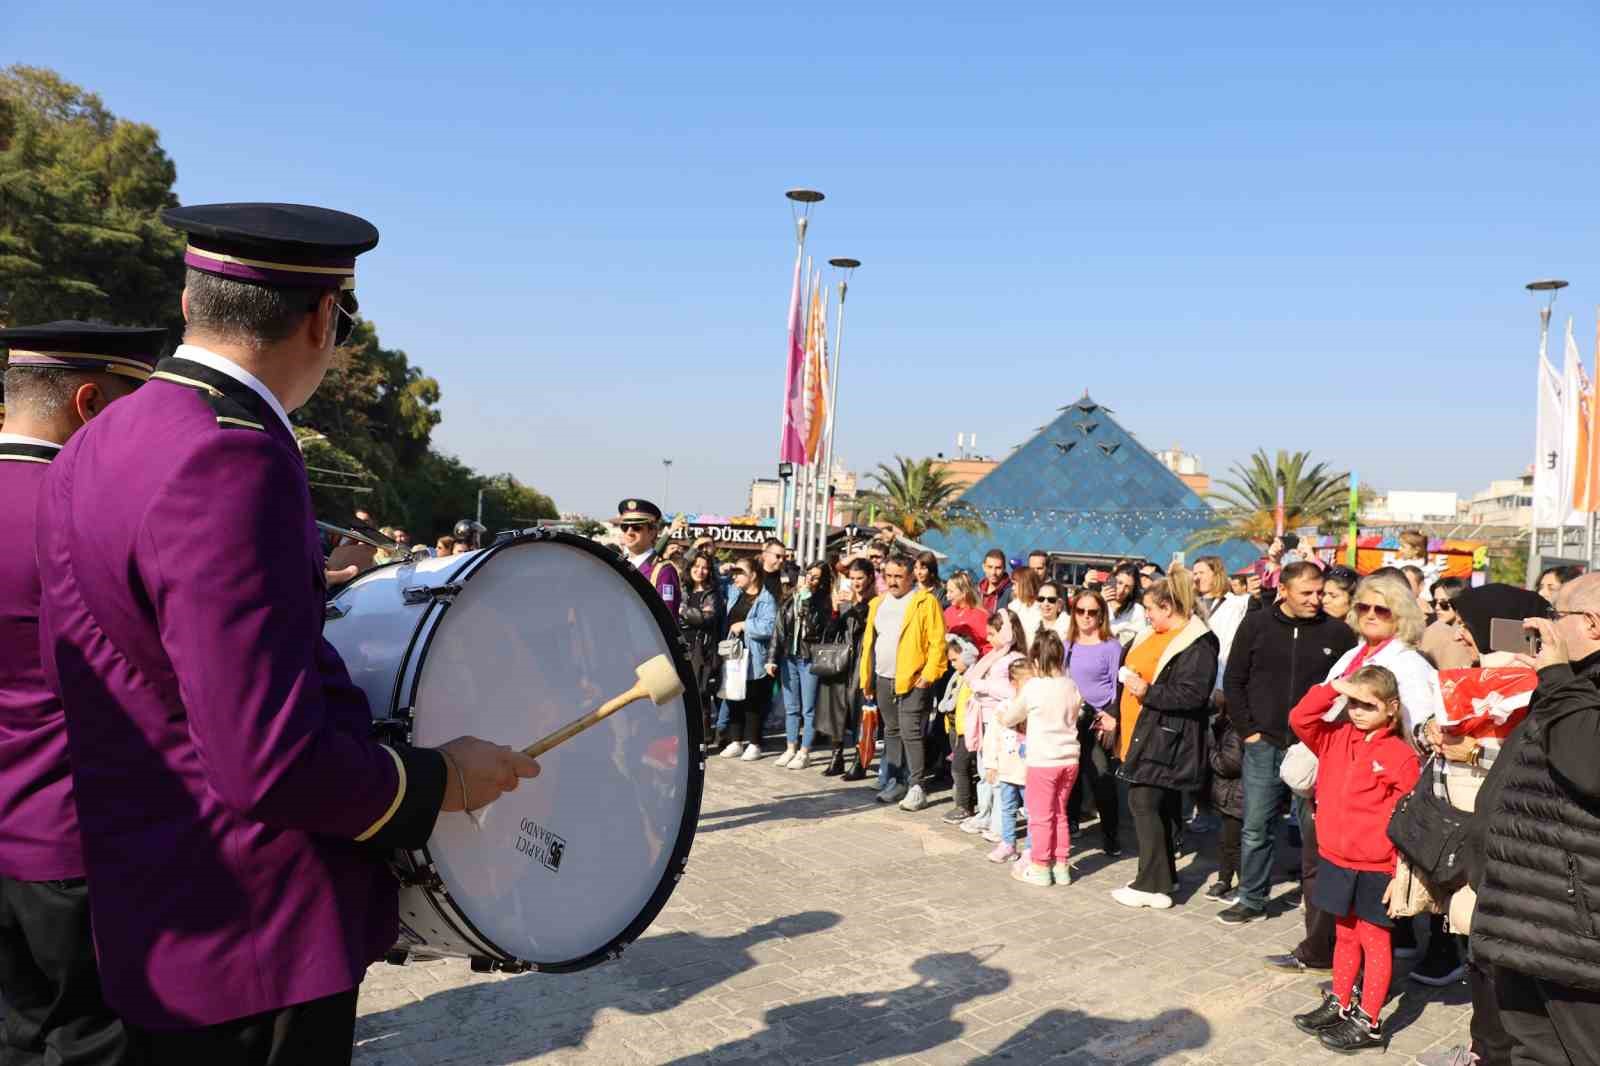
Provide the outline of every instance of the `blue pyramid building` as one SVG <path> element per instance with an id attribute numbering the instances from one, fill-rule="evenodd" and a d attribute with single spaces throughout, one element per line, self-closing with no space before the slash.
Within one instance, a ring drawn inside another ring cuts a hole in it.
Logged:
<path id="1" fill-rule="evenodd" d="M 962 498 L 990 526 L 987 534 L 928 532 L 919 540 L 950 557 L 950 567 L 979 571 L 985 552 L 997 546 L 1013 559 L 1037 549 L 1080 555 L 1148 559 L 1165 567 L 1175 551 L 1185 551 L 1192 533 L 1216 524 L 1216 515 L 1203 500 L 1086 393 L 1082 399 L 1061 409 L 1058 417 L 966 492 Z M 1233 541 L 1204 551 L 1221 555 L 1232 570 L 1249 564 L 1260 552 L 1247 542 Z"/>

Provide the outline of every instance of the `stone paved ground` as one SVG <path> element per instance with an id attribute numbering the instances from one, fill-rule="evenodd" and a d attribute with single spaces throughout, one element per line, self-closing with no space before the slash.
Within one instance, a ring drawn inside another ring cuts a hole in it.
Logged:
<path id="1" fill-rule="evenodd" d="M 1132 858 L 1106 863 L 1086 833 L 1073 886 L 1041 889 L 1021 885 L 984 860 L 978 841 L 939 824 L 949 798 L 916 816 L 876 805 L 866 787 L 776 768 L 769 758 L 756 765 L 711 759 L 700 828 L 685 879 L 653 928 L 618 961 L 575 975 L 475 976 L 461 960 L 372 968 L 361 992 L 355 1061 L 362 1066 L 687 1063 L 1194 1063 L 1263 1066 L 1341 1061 L 1295 1029 L 1289 1017 L 1317 1003 L 1319 980 L 1269 973 L 1259 959 L 1294 944 L 1301 926 L 1294 887 L 1279 890 L 1276 916 L 1238 929 L 1215 922 L 1216 906 L 1197 897 L 1165 913 L 1125 910 L 1107 895 L 1134 875 Z M 1399 980 L 1386 1014 L 1393 1019 L 1389 1066 L 1412 1063 L 1416 1054 L 1464 1039 L 1469 1011 L 1465 986 L 1439 991 Z M 1210 860 L 1186 856 L 1185 894 L 1202 885 Z"/>

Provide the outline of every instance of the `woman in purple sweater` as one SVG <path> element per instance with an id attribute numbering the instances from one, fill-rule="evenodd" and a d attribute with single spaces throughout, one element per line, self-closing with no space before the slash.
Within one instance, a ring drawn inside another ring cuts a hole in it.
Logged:
<path id="1" fill-rule="evenodd" d="M 1069 800 L 1068 813 L 1070 833 L 1077 834 L 1086 790 L 1093 798 L 1099 814 L 1102 849 L 1107 858 L 1121 855 L 1119 808 L 1115 756 L 1097 740 L 1103 732 L 1115 740 L 1118 709 L 1118 675 L 1124 648 L 1109 632 L 1107 604 L 1098 592 L 1086 589 L 1073 597 L 1066 650 L 1068 672 L 1083 698 L 1085 708 L 1079 719 L 1081 749 L 1080 770 Z"/>

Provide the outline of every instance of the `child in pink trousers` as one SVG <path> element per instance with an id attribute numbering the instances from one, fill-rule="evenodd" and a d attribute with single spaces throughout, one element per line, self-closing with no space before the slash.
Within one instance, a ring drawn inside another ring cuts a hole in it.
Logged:
<path id="1" fill-rule="evenodd" d="M 1042 627 L 1035 639 L 1031 654 L 1037 673 L 1001 713 L 1001 724 L 1022 728 L 1026 735 L 1026 780 L 1024 798 L 1029 820 L 1030 851 L 1025 860 L 1018 863 L 1013 872 L 1018 881 L 1041 887 L 1070 883 L 1070 831 L 1065 808 L 1079 769 L 1080 748 L 1077 724 L 1083 705 L 1082 696 L 1064 669 L 1065 650 L 1057 633 Z"/>

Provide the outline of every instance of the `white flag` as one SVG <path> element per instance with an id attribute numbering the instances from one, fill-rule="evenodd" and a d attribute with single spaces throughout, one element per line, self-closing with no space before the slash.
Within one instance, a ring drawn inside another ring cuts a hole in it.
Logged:
<path id="1" fill-rule="evenodd" d="M 1587 521 L 1583 513 L 1574 510 L 1577 467 L 1580 457 L 1580 442 L 1584 380 L 1581 356 L 1573 336 L 1573 321 L 1569 315 L 1566 327 L 1561 396 L 1562 404 L 1562 432 L 1559 458 L 1561 495 L 1558 513 L 1564 516 L 1564 524 L 1581 526 Z"/>
<path id="2" fill-rule="evenodd" d="M 1564 413 L 1560 375 L 1542 353 L 1538 361 L 1536 442 L 1533 495 L 1533 524 L 1548 529 L 1558 526 L 1569 508 L 1563 504 L 1562 471 L 1566 468 L 1561 459 Z"/>

